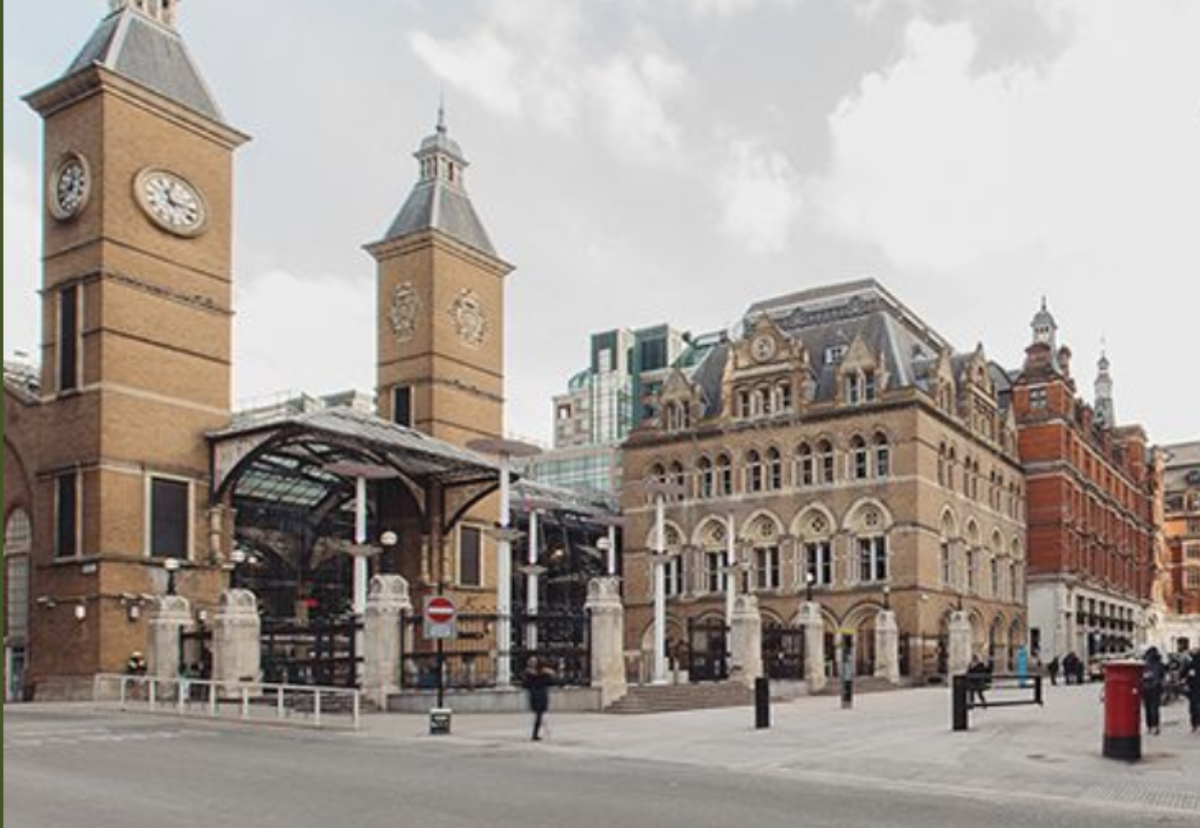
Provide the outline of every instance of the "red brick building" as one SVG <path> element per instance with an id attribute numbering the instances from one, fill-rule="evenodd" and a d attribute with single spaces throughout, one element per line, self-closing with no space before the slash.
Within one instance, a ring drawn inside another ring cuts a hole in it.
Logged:
<path id="1" fill-rule="evenodd" d="M 1200 441 L 1165 446 L 1164 503 L 1164 562 L 1162 582 L 1162 601 L 1164 612 L 1160 641 L 1174 651 L 1181 646 L 1195 647 L 1200 643 Z"/>
<path id="2" fill-rule="evenodd" d="M 1125 651 L 1145 640 L 1154 574 L 1154 497 L 1162 483 L 1144 429 L 1138 425 L 1117 426 L 1107 356 L 1100 358 L 1092 405 L 1079 398 L 1070 365 L 1071 350 L 1057 344 L 1057 325 L 1044 304 L 1032 321 L 1033 335 L 1023 367 L 1014 377 L 1012 407 L 1017 419 L 1020 457 L 1027 477 L 1028 595 L 1031 641 L 1044 661 L 1071 651 L 1083 656 Z"/>

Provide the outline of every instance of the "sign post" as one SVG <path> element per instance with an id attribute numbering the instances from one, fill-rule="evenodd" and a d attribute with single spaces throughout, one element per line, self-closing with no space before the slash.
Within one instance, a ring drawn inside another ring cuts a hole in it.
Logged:
<path id="1" fill-rule="evenodd" d="M 442 595 L 437 595 L 426 598 L 423 614 L 423 632 L 426 639 L 436 640 L 437 697 L 435 708 L 430 711 L 430 735 L 445 735 L 450 733 L 451 721 L 451 710 L 444 706 L 445 673 L 444 640 L 456 638 L 457 632 L 457 610 L 452 600 Z"/>

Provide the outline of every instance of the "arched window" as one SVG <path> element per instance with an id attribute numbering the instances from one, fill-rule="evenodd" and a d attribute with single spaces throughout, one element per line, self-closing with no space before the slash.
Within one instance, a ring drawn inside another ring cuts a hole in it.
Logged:
<path id="1" fill-rule="evenodd" d="M 713 497 L 715 493 L 715 481 L 712 463 L 708 457 L 701 457 L 697 464 L 697 475 L 698 497 L 702 499 L 708 499 Z"/>
<path id="2" fill-rule="evenodd" d="M 827 587 L 833 584 L 833 559 L 830 532 L 831 527 L 825 516 L 819 512 L 815 512 L 802 526 L 804 541 L 804 569 L 800 574 L 799 583 L 806 585 L 811 574 L 813 587 Z"/>
<path id="3" fill-rule="evenodd" d="M 678 488 L 678 492 L 674 494 L 672 499 L 677 500 L 682 500 L 686 498 L 686 474 L 683 466 L 679 461 L 671 462 L 670 471 L 670 481 Z"/>
<path id="4" fill-rule="evenodd" d="M 686 562 L 682 547 L 682 539 L 677 529 L 671 525 L 666 525 L 664 533 L 664 551 L 671 553 L 664 566 L 664 578 L 666 595 L 670 597 L 680 596 L 684 593 L 686 584 Z"/>
<path id="5" fill-rule="evenodd" d="M 770 392 L 767 387 L 760 387 L 755 389 L 753 403 L 755 416 L 764 416 L 771 414 L 771 407 Z"/>
<path id="6" fill-rule="evenodd" d="M 800 486 L 807 487 L 814 485 L 816 478 L 816 472 L 813 453 L 810 445 L 806 442 L 800 444 L 797 451 L 798 465 L 798 477 Z"/>
<path id="7" fill-rule="evenodd" d="M 780 382 L 776 387 L 776 391 L 777 411 L 781 413 L 787 413 L 791 411 L 793 406 L 793 396 L 791 382 Z"/>
<path id="8" fill-rule="evenodd" d="M 667 478 L 666 469 L 662 463 L 654 463 L 649 468 L 647 476 L 647 481 L 653 483 L 667 483 Z M 655 493 L 648 491 L 646 496 L 648 502 L 653 503 L 656 497 Z"/>
<path id="9" fill-rule="evenodd" d="M 781 455 L 777 448 L 771 447 L 766 451 L 766 489 L 776 491 L 783 489 L 783 464 Z"/>
<path id="10" fill-rule="evenodd" d="M 819 480 L 820 483 L 828 485 L 834 483 L 834 475 L 835 461 L 832 443 L 827 440 L 820 440 L 817 445 L 817 461 Z"/>
<path id="11" fill-rule="evenodd" d="M 945 514 L 943 518 L 940 539 L 939 562 L 940 583 L 943 588 L 952 588 L 954 583 L 952 545 L 955 533 L 954 523 L 949 514 Z"/>
<path id="12" fill-rule="evenodd" d="M 759 492 L 763 490 L 764 480 L 764 470 L 760 454 L 757 450 L 750 449 L 746 454 L 746 475 L 747 491 L 752 492 Z"/>
<path id="13" fill-rule="evenodd" d="M 850 443 L 850 477 L 855 480 L 865 480 L 869 475 L 869 460 L 866 442 L 861 436 L 855 434 Z"/>
<path id="14" fill-rule="evenodd" d="M 732 461 L 727 453 L 721 453 L 716 460 L 717 492 L 718 496 L 728 495 L 733 493 L 733 478 Z"/>
<path id="15" fill-rule="evenodd" d="M 937 477 L 939 486 L 946 487 L 947 463 L 947 450 L 946 445 L 943 441 L 939 446 L 938 454 Z"/>
<path id="16" fill-rule="evenodd" d="M 752 523 L 747 534 L 747 539 L 752 549 L 752 560 L 754 585 L 757 590 L 775 590 L 781 587 L 781 560 L 777 527 L 771 519 L 765 516 L 757 519 Z"/>
<path id="17" fill-rule="evenodd" d="M 723 521 L 711 519 L 704 525 L 700 541 L 703 552 L 705 589 L 709 593 L 724 593 L 727 588 L 728 569 L 727 530 Z"/>
<path id="18" fill-rule="evenodd" d="M 11 512 L 4 528 L 4 546 L 7 619 L 5 627 L 6 645 L 16 646 L 24 644 L 28 637 L 29 615 L 29 583 L 30 555 L 32 548 L 32 528 L 28 513 L 19 508 Z"/>
<path id="19" fill-rule="evenodd" d="M 877 507 L 868 505 L 859 512 L 857 523 L 858 580 L 865 583 L 880 582 L 888 580 L 888 549 L 883 516 Z"/>
<path id="20" fill-rule="evenodd" d="M 737 399 L 737 409 L 736 413 L 738 417 L 745 418 L 750 417 L 752 413 L 751 402 L 751 395 L 749 389 L 738 389 L 736 397 Z"/>
<path id="21" fill-rule="evenodd" d="M 881 432 L 877 432 L 874 436 L 875 473 L 877 477 L 884 478 L 889 477 L 891 468 L 890 446 L 886 435 Z"/>
<path id="22" fill-rule="evenodd" d="M 666 408 L 667 422 L 667 430 L 671 432 L 676 432 L 686 430 L 690 425 L 687 405 L 682 402 L 672 402 L 667 404 Z"/>

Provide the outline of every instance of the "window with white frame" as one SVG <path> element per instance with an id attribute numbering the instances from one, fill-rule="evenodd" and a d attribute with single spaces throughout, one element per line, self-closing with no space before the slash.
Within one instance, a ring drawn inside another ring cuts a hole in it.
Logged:
<path id="1" fill-rule="evenodd" d="M 966 553 L 966 591 L 971 594 L 976 593 L 978 585 L 978 554 L 976 550 L 972 549 L 968 549 Z"/>
<path id="2" fill-rule="evenodd" d="M 722 593 L 726 591 L 727 577 L 727 568 L 728 560 L 726 551 L 707 551 L 705 555 L 705 580 L 708 593 Z"/>
<path id="3" fill-rule="evenodd" d="M 781 583 L 780 576 L 780 551 L 778 546 L 768 546 L 754 548 L 753 558 L 755 586 L 759 590 L 771 590 L 778 589 Z"/>
<path id="4" fill-rule="evenodd" d="M 939 557 L 940 585 L 944 587 L 949 587 L 953 585 L 953 573 L 951 545 L 949 540 L 943 539 L 940 544 Z"/>
<path id="5" fill-rule="evenodd" d="M 799 481 L 801 486 L 806 487 L 814 485 L 816 478 L 815 476 L 816 470 L 814 458 L 811 446 L 806 442 L 800 444 L 797 452 L 799 468 Z"/>
<path id="6" fill-rule="evenodd" d="M 863 397 L 865 401 L 874 401 L 877 396 L 877 381 L 875 372 L 872 370 L 867 370 L 863 372 Z"/>
<path id="7" fill-rule="evenodd" d="M 729 455 L 723 453 L 717 457 L 716 463 L 717 483 L 717 491 L 718 495 L 727 495 L 733 493 L 733 476 L 732 463 Z"/>
<path id="8" fill-rule="evenodd" d="M 847 405 L 858 405 L 862 400 L 862 395 L 861 378 L 859 374 L 851 372 L 845 375 L 843 379 L 844 385 L 844 399 Z"/>
<path id="9" fill-rule="evenodd" d="M 460 525 L 458 535 L 458 565 L 456 569 L 459 586 L 469 588 L 483 587 L 483 565 L 482 532 L 479 526 Z"/>
<path id="10" fill-rule="evenodd" d="M 832 484 L 834 480 L 835 459 L 832 444 L 827 440 L 821 440 L 817 445 L 817 455 L 819 475 L 819 482 L 823 484 Z"/>
<path id="11" fill-rule="evenodd" d="M 828 540 L 820 540 L 806 543 L 804 548 L 806 566 L 804 582 L 807 582 L 807 576 L 810 572 L 813 577 L 813 586 L 818 587 L 827 587 L 832 585 L 833 579 L 833 568 L 831 544 Z"/>
<path id="12" fill-rule="evenodd" d="M 891 458 L 890 447 L 887 436 L 880 432 L 874 435 L 875 473 L 877 477 L 885 478 L 890 476 L 891 466 Z"/>
<path id="13" fill-rule="evenodd" d="M 668 597 L 678 597 L 684 593 L 685 586 L 685 567 L 684 558 L 680 553 L 670 557 L 664 565 L 664 572 L 665 592 Z"/>
<path id="14" fill-rule="evenodd" d="M 860 582 L 877 582 L 886 581 L 888 577 L 887 556 L 887 546 L 886 537 L 881 536 L 863 537 L 858 538 L 859 578 Z"/>
<path id="15" fill-rule="evenodd" d="M 28 635 L 29 613 L 29 581 L 30 553 L 32 549 L 32 529 L 28 514 L 25 510 L 18 508 L 11 513 L 5 525 L 4 536 L 5 578 L 6 593 L 5 644 L 24 642 Z"/>
<path id="16" fill-rule="evenodd" d="M 701 457 L 698 463 L 698 497 L 705 499 L 712 498 L 715 493 L 715 484 L 714 473 L 712 463 L 707 457 Z"/>
<path id="17" fill-rule="evenodd" d="M 1000 563 L 999 559 L 993 556 L 990 560 L 990 581 L 989 594 L 994 597 L 1000 597 L 1001 593 L 1001 585 L 1000 581 L 1001 575 Z"/>
<path id="18" fill-rule="evenodd" d="M 766 455 L 765 469 L 766 473 L 766 488 L 770 490 L 777 491 L 783 488 L 783 464 L 781 455 L 777 448 L 772 447 L 767 450 Z"/>
<path id="19" fill-rule="evenodd" d="M 865 440 L 860 435 L 856 435 L 851 439 L 850 450 L 850 472 L 853 480 L 863 480 L 869 478 L 869 454 Z"/>
<path id="20" fill-rule="evenodd" d="M 747 490 L 750 492 L 759 492 L 763 490 L 764 486 L 764 471 L 761 456 L 758 451 L 752 449 L 746 453 L 746 474 Z"/>

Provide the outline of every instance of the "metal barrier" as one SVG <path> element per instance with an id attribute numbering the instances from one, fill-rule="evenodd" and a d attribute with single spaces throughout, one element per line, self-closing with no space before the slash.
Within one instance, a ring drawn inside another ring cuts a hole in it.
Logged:
<path id="1" fill-rule="evenodd" d="M 957 731 L 967 731 L 969 726 L 969 711 L 976 708 L 989 708 L 1036 705 L 1044 705 L 1042 675 L 1028 675 L 969 673 L 953 676 L 951 697 L 952 703 L 952 730 Z M 988 699 L 987 694 L 1001 694 L 999 698 Z"/>
<path id="2" fill-rule="evenodd" d="M 361 723 L 361 699 L 359 691 L 343 688 L 267 683 L 249 683 L 237 685 L 191 678 L 161 678 L 140 675 L 98 674 L 93 682 L 93 700 L 97 703 L 116 703 L 119 709 L 188 716 L 203 716 L 216 719 L 280 723 L 316 727 L 348 727 L 357 731 Z"/>

